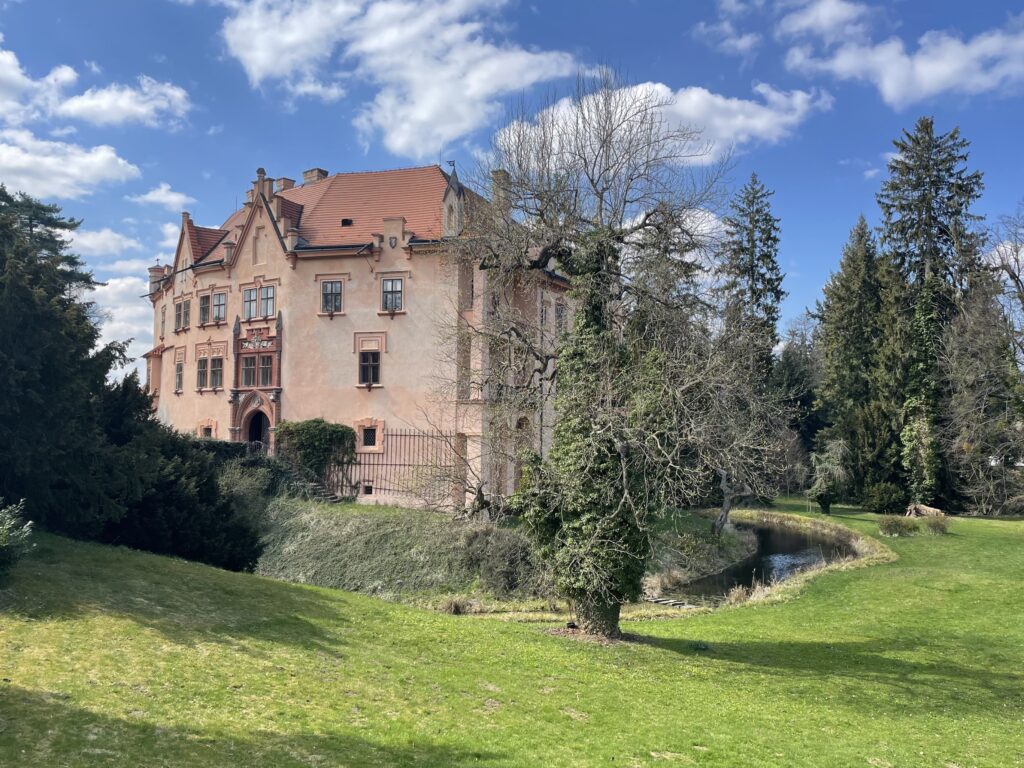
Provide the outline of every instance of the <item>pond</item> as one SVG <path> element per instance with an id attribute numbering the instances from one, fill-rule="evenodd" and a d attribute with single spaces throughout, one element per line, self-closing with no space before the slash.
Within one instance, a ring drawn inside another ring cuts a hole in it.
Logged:
<path id="1" fill-rule="evenodd" d="M 720 573 L 698 579 L 680 587 L 676 595 L 700 603 L 721 602 L 733 587 L 740 586 L 750 587 L 757 583 L 771 584 L 784 580 L 809 567 L 851 556 L 853 552 L 843 544 L 821 537 L 799 532 L 763 526 L 750 526 L 739 524 L 736 528 L 751 530 L 757 538 L 758 548 L 754 556 Z"/>

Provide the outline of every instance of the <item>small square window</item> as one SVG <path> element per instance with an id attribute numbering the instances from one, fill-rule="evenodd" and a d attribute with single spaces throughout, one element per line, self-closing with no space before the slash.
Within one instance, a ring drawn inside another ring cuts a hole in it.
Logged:
<path id="1" fill-rule="evenodd" d="M 362 447 L 375 447 L 377 444 L 377 427 L 364 427 L 362 431 Z"/>
<path id="2" fill-rule="evenodd" d="M 338 313 L 342 311 L 342 280 L 331 280 L 321 282 L 322 297 L 321 312 L 329 314 Z"/>
<path id="3" fill-rule="evenodd" d="M 202 436 L 205 438 L 212 438 L 213 434 L 212 427 L 207 426 L 202 428 Z"/>

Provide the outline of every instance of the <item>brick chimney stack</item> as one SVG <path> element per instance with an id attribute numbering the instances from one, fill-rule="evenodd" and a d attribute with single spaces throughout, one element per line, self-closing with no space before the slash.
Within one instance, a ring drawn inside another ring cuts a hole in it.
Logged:
<path id="1" fill-rule="evenodd" d="M 313 168 L 303 172 L 303 184 L 309 184 L 321 181 L 327 177 L 328 173 L 325 169 L 319 168 Z"/>

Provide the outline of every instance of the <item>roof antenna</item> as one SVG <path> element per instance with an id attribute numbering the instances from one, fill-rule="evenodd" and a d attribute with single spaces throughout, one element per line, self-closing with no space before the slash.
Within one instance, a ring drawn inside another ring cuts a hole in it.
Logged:
<path id="1" fill-rule="evenodd" d="M 455 160 L 447 160 L 446 163 L 454 170 L 456 166 L 456 164 Z"/>

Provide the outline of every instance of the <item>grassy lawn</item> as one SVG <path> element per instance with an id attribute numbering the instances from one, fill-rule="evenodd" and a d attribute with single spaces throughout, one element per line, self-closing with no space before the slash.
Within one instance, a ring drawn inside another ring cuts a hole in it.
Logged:
<path id="1" fill-rule="evenodd" d="M 580 765 L 855 766 L 1024 766 L 1024 521 L 955 520 L 950 534 L 886 541 L 900 557 L 893 563 L 822 574 L 788 602 L 753 604 L 673 620 L 627 623 L 645 642 L 605 646 L 552 636 L 536 625 L 438 614 L 353 594 L 277 582 L 138 553 L 48 537 L 15 571 L 0 600 L 0 766 L 576 766 Z M 876 517 L 838 508 L 833 518 L 862 532 L 877 533 Z"/>

